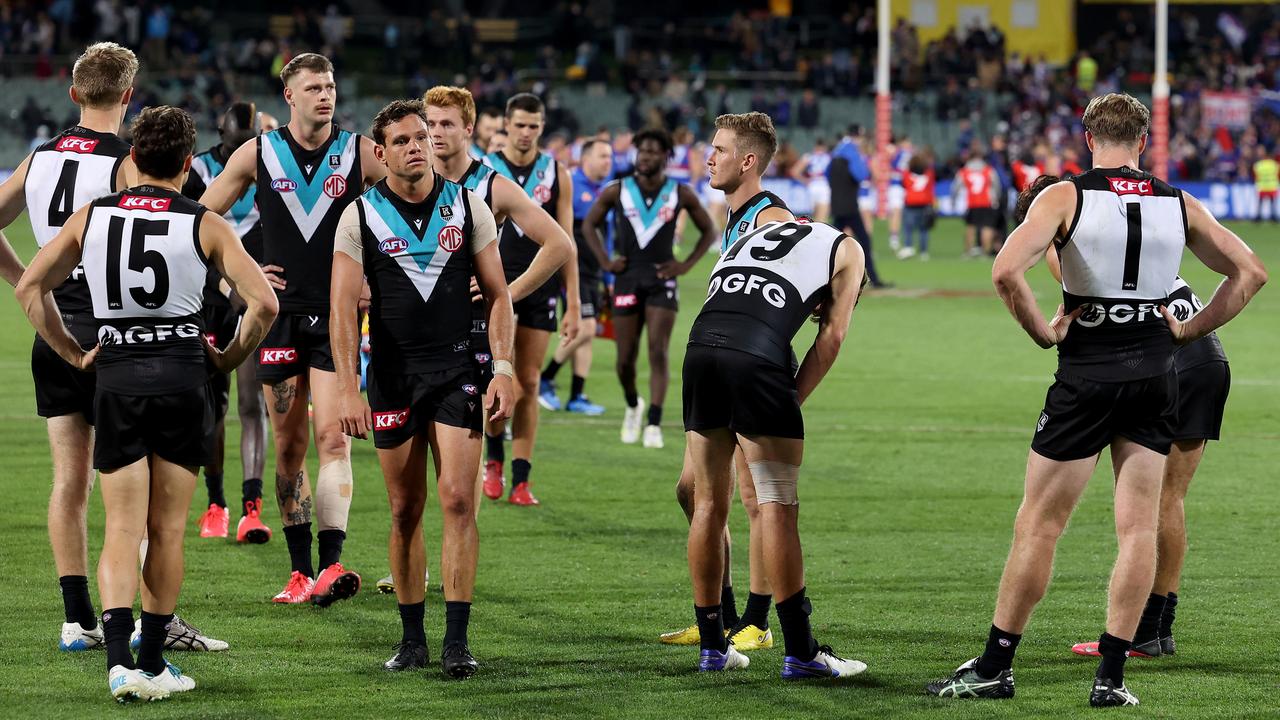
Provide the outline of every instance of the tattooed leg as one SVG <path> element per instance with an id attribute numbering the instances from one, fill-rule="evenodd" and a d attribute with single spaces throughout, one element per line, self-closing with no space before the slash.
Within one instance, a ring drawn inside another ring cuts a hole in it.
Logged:
<path id="1" fill-rule="evenodd" d="M 286 526 L 298 525 L 311 522 L 313 501 L 308 481 L 304 470 L 300 470 L 292 475 L 276 474 L 276 492 L 282 518 Z"/>
<path id="2" fill-rule="evenodd" d="M 284 525 L 289 526 L 311 522 L 313 501 L 305 470 L 305 458 L 309 445 L 307 396 L 308 386 L 304 375 L 264 386 L 275 452 L 276 495 Z"/>

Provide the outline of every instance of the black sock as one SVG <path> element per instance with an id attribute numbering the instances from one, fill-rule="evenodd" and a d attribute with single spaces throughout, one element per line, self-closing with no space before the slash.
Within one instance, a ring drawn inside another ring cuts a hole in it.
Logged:
<path id="1" fill-rule="evenodd" d="M 557 362 L 552 358 L 547 364 L 541 376 L 543 380 L 550 382 L 554 381 L 562 365 L 561 363 Z"/>
<path id="2" fill-rule="evenodd" d="M 132 608 L 128 607 L 105 609 L 102 615 L 102 624 L 106 649 L 108 671 L 118 664 L 130 669 L 135 668 L 134 661 L 129 645 L 134 626 Z"/>
<path id="3" fill-rule="evenodd" d="M 1117 687 L 1123 686 L 1123 678 L 1124 666 L 1128 651 L 1132 648 L 1132 643 L 1113 636 L 1105 632 L 1099 639 L 1099 652 L 1101 656 L 1101 661 L 1096 674 L 1097 678 L 1108 678 Z"/>
<path id="4" fill-rule="evenodd" d="M 762 630 L 768 630 L 768 621 L 769 607 L 772 599 L 771 595 L 766 595 L 749 592 L 745 610 L 736 626 L 754 625 Z"/>
<path id="5" fill-rule="evenodd" d="M 723 617 L 722 606 L 716 604 L 715 606 L 701 607 L 695 606 L 695 616 L 701 639 L 701 650 L 715 650 L 719 652 L 726 652 L 729 643 L 724 631 L 727 624 Z"/>
<path id="6" fill-rule="evenodd" d="M 1009 633 L 1002 630 L 993 624 L 990 629 L 988 639 L 983 653 L 978 660 L 977 669 L 979 676 L 990 679 L 998 676 L 1001 672 L 1011 669 L 1015 653 L 1022 636 L 1018 634 Z"/>
<path id="7" fill-rule="evenodd" d="M 511 491 L 520 485 L 528 482 L 531 469 L 531 464 L 529 460 L 523 459 L 514 459 L 511 465 L 512 477 Z"/>
<path id="8" fill-rule="evenodd" d="M 445 648 L 455 644 L 468 645 L 467 632 L 471 607 L 471 603 L 459 601 L 445 601 L 445 610 L 446 627 L 444 641 Z"/>
<path id="9" fill-rule="evenodd" d="M 624 390 L 624 396 L 626 404 L 628 408 L 633 408 L 637 407 L 639 400 L 637 392 Z"/>
<path id="10" fill-rule="evenodd" d="M 87 576 L 61 576 L 59 580 L 64 604 L 65 622 L 70 623 L 79 623 L 84 630 L 94 630 L 97 626 L 97 621 L 89 594 Z"/>
<path id="11" fill-rule="evenodd" d="M 650 403 L 647 414 L 648 425 L 660 425 L 662 417 L 662 407 Z"/>
<path id="12" fill-rule="evenodd" d="M 724 624 L 726 628 L 730 628 L 736 625 L 739 621 L 740 617 L 737 611 L 735 598 L 733 589 L 731 585 L 726 585 L 722 587 L 721 606 L 724 617 Z"/>
<path id="13" fill-rule="evenodd" d="M 586 377 L 575 374 L 572 376 L 570 398 L 572 399 L 580 397 L 583 395 L 585 386 Z"/>
<path id="14" fill-rule="evenodd" d="M 242 504 L 241 502 L 242 515 L 247 514 L 245 510 L 245 505 L 260 500 L 263 495 L 263 484 L 260 478 L 245 479 L 242 484 Z"/>
<path id="15" fill-rule="evenodd" d="M 1134 644 L 1139 644 L 1158 639 L 1161 621 L 1167 601 L 1167 596 L 1153 593 L 1149 597 L 1139 622 L 1134 638 Z"/>
<path id="16" fill-rule="evenodd" d="M 309 578 L 314 578 L 315 574 L 311 559 L 312 536 L 311 531 L 311 522 L 284 527 L 284 532 L 293 570 L 301 573 Z"/>
<path id="17" fill-rule="evenodd" d="M 215 504 L 225 509 L 227 505 L 224 494 L 223 473 L 210 473 L 206 471 L 204 477 L 209 500 L 209 504 Z"/>
<path id="18" fill-rule="evenodd" d="M 410 604 L 398 604 L 402 625 L 402 642 L 414 642 L 425 645 L 426 639 L 424 626 L 425 608 L 425 601 Z"/>
<path id="19" fill-rule="evenodd" d="M 802 588 L 788 599 L 776 603 L 776 608 L 783 636 L 786 655 L 806 662 L 812 660 L 818 652 L 818 645 L 812 634 L 809 619 L 812 609 L 811 605 L 805 594 L 806 588 Z"/>
<path id="20" fill-rule="evenodd" d="M 1175 611 L 1178 601 L 1177 593 L 1171 592 L 1167 596 L 1167 600 L 1161 620 L 1159 634 L 1161 638 L 1172 637 L 1172 628 L 1175 618 Z"/>
<path id="21" fill-rule="evenodd" d="M 173 613 L 163 615 L 150 613 L 144 610 L 141 614 L 141 638 L 136 665 L 137 669 L 153 674 L 158 675 L 165 670 L 165 663 L 163 657 L 163 651 L 169 623 L 173 618 Z"/>
<path id="22" fill-rule="evenodd" d="M 320 570 L 327 568 L 331 565 L 340 561 L 346 535 L 345 531 L 336 529 L 321 530 L 317 533 L 319 562 Z"/>
<path id="23" fill-rule="evenodd" d="M 490 435 L 486 434 L 486 459 L 490 461 L 504 462 L 505 458 L 504 445 L 504 435 L 501 431 L 496 435 Z"/>

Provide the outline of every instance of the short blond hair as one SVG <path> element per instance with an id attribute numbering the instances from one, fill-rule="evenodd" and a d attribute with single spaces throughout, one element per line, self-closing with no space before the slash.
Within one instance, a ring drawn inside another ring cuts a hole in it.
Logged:
<path id="1" fill-rule="evenodd" d="M 472 93 L 464 87 L 438 85 L 431 88 L 424 94 L 423 98 L 425 105 L 446 108 L 453 107 L 459 110 L 463 124 L 467 126 L 474 126 L 476 118 L 476 106 Z"/>
<path id="2" fill-rule="evenodd" d="M 306 69 L 319 74 L 326 73 L 333 73 L 334 69 L 330 60 L 321 54 L 306 52 L 293 57 L 281 70 L 280 77 L 283 85 L 287 86 L 292 78 Z"/>
<path id="3" fill-rule="evenodd" d="M 741 154 L 752 153 L 758 157 L 758 172 L 762 175 L 768 167 L 778 148 L 777 134 L 771 118 L 766 114 L 758 112 L 750 112 L 739 114 L 725 114 L 717 117 L 714 126 L 717 130 L 732 130 L 735 134 L 737 147 L 734 149 Z"/>
<path id="4" fill-rule="evenodd" d="M 1097 141 L 1131 145 L 1137 144 L 1148 132 L 1150 125 L 1150 111 L 1143 103 L 1128 94 L 1120 93 L 1110 93 L 1095 98 L 1089 103 L 1083 115 L 1082 122 L 1086 130 L 1090 132 Z"/>
<path id="5" fill-rule="evenodd" d="M 100 42 L 89 46 L 75 62 L 72 72 L 72 83 L 83 106 L 102 109 L 120 104 L 123 94 L 132 87 L 139 65 L 137 58 L 131 50 L 112 42 Z"/>

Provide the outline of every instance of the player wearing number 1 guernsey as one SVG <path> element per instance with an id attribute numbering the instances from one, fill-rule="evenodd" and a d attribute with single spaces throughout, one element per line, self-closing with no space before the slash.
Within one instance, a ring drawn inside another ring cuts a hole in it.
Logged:
<path id="1" fill-rule="evenodd" d="M 257 371 L 266 393 L 276 456 L 276 492 L 293 572 L 274 602 L 328 604 L 354 595 L 360 587 L 360 576 L 344 568 L 340 561 L 353 489 L 349 442 L 338 421 L 338 386 L 328 332 L 330 275 L 333 243 L 339 217 L 367 186 L 377 182 L 386 174 L 367 138 L 340 128 L 333 121 L 337 93 L 332 64 L 324 56 L 303 52 L 288 62 L 280 73 L 291 115 L 287 125 L 237 149 L 200 200 L 214 212 L 225 214 L 253 182 L 264 231 L 264 269 L 279 298 L 281 312 L 257 355 Z M 320 465 L 314 496 L 304 467 L 312 429 Z M 318 531 L 320 575 L 316 575 L 312 561 L 313 504 Z M 309 427 L 308 399 L 314 408 L 313 429 Z"/>
<path id="2" fill-rule="evenodd" d="M 1236 235 L 1219 224 L 1197 199 L 1137 169 L 1151 120 L 1148 109 L 1131 96 L 1114 93 L 1092 99 L 1083 116 L 1085 138 L 1092 155 L 1094 169 L 1043 190 L 998 255 L 993 272 L 995 286 L 1014 317 L 1041 348 L 1058 347 L 1059 368 L 1039 416 L 1027 463 L 1024 499 L 1016 517 L 1013 544 L 1005 566 L 985 650 L 944 678 L 927 685 L 928 692 L 942 697 L 1009 698 L 1014 695 L 1012 662 L 1026 624 L 1048 585 L 1055 546 L 1104 449 L 1110 448 L 1115 475 L 1115 512 L 1118 555 L 1111 575 L 1106 626 L 1096 648 L 1102 659 L 1090 687 L 1089 704 L 1098 707 L 1137 705 L 1139 700 L 1124 684 L 1124 665 L 1156 578 L 1157 530 L 1163 472 L 1176 432 L 1179 386 L 1174 360 L 1176 347 L 1201 339 L 1239 313 L 1267 279 L 1262 263 Z M 1168 307 L 1185 248 L 1226 279 L 1199 313 L 1183 323 Z M 1053 243 L 1060 259 L 1064 302 L 1051 320 L 1046 321 L 1024 276 Z"/>

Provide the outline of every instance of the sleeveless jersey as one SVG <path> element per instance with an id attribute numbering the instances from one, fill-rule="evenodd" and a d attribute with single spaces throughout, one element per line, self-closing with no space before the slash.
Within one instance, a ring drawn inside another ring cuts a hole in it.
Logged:
<path id="1" fill-rule="evenodd" d="M 281 313 L 320 314 L 328 312 L 333 243 L 338 221 L 344 209 L 360 195 L 363 181 L 359 150 L 360 136 L 333 125 L 329 141 L 315 150 L 306 150 L 296 143 L 286 127 L 258 136 L 257 183 L 256 196 L 264 232 L 263 263 L 283 266 L 287 289 L 278 292 Z"/>
<path id="2" fill-rule="evenodd" d="M 780 207 L 784 209 L 788 209 L 785 203 L 776 195 L 768 191 L 762 191 L 751 198 L 736 210 L 729 209 L 728 216 L 722 235 L 720 251 L 723 254 L 742 236 L 754 231 L 757 226 L 757 218 L 760 212 L 770 207 Z"/>
<path id="3" fill-rule="evenodd" d="M 622 257 L 626 258 L 627 264 L 624 274 L 635 275 L 656 276 L 656 265 L 672 259 L 679 200 L 678 183 L 674 178 L 667 178 L 654 197 L 647 197 L 633 175 L 619 180 L 619 212 L 615 212 L 616 230 L 616 246 Z"/>
<path id="4" fill-rule="evenodd" d="M 207 382 L 200 313 L 208 261 L 199 243 L 199 225 L 206 208 L 171 190 L 143 184 L 93 202 L 83 236 L 83 262 L 102 349 L 96 363 L 98 388 L 129 395 L 159 395 L 197 387 Z"/>
<path id="5" fill-rule="evenodd" d="M 490 153 L 485 159 L 486 164 L 518 185 L 553 218 L 557 218 L 556 210 L 560 189 L 558 178 L 558 164 L 548 153 L 540 153 L 531 166 L 516 166 L 509 163 L 503 153 Z M 507 218 L 501 230 L 499 248 L 508 283 L 527 270 L 539 248 L 512 219 Z M 547 284 L 558 283 L 558 278 L 552 277 Z"/>
<path id="6" fill-rule="evenodd" d="M 492 203 L 492 187 L 496 178 L 496 173 L 492 168 L 484 164 L 479 160 L 473 160 L 468 169 L 460 179 L 459 184 L 483 201 L 493 210 Z"/>
<path id="7" fill-rule="evenodd" d="M 1174 354 L 1175 369 L 1180 372 L 1215 362 L 1227 362 L 1226 354 L 1215 332 L 1186 345 L 1176 347 Z M 1204 304 L 1182 278 L 1178 276 L 1169 294 L 1167 307 L 1173 315 L 1183 322 L 1188 321 L 1203 309 Z"/>
<path id="8" fill-rule="evenodd" d="M 469 340 L 472 329 L 470 279 L 475 272 L 471 247 L 472 223 L 465 188 L 436 175 L 433 192 L 421 203 L 408 202 L 393 193 L 383 179 L 358 199 L 365 276 L 371 289 L 370 330 L 371 361 L 382 371 L 418 373 L 453 369 L 470 363 Z"/>
<path id="9" fill-rule="evenodd" d="M 1100 381 L 1125 381 L 1162 375 L 1171 368 L 1174 349 L 1168 327 L 1157 308 L 1166 302 L 1175 282 L 1186 241 L 1186 212 L 1181 192 L 1148 174 L 1124 167 L 1113 169 L 1095 169 L 1070 179 L 1077 192 L 1076 212 L 1064 241 L 1055 241 L 1061 260 L 1065 311 L 1085 308 L 1059 347 L 1059 365 L 1083 377 Z"/>
<path id="10" fill-rule="evenodd" d="M 689 344 L 728 348 L 750 353 L 787 368 L 792 361 L 791 341 L 820 302 L 828 296 L 837 248 L 846 235 L 826 224 L 790 221 L 769 223 L 741 237 L 719 260 L 712 271 L 707 298 L 691 330 Z"/>
<path id="11" fill-rule="evenodd" d="M 262 258 L 262 233 L 259 214 L 256 202 L 256 184 L 250 184 L 242 195 L 223 216 L 241 240 L 247 252 L 259 263 Z M 192 161 L 191 170 L 183 187 L 183 194 L 187 197 L 198 201 L 210 184 L 225 168 L 225 162 L 232 151 L 221 145 L 217 145 L 204 152 L 195 155 Z M 205 304 L 229 307 L 229 301 L 219 288 L 221 277 L 214 265 L 210 265 L 205 288 Z"/>
<path id="12" fill-rule="evenodd" d="M 73 126 L 36 148 L 31 155 L 24 186 L 29 219 L 38 246 L 43 247 L 51 241 L 69 218 L 82 207 L 117 190 L 115 186 L 120 165 L 129 156 L 130 145 L 113 134 L 97 132 L 80 126 Z M 70 315 L 89 315 L 93 308 L 82 265 L 76 268 L 64 283 L 53 290 L 60 312 Z"/>

